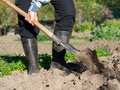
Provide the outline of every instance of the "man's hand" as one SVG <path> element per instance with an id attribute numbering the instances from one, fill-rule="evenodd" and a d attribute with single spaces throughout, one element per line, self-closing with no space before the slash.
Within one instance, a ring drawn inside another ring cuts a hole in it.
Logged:
<path id="1" fill-rule="evenodd" d="M 28 12 L 28 14 L 25 18 L 26 22 L 27 21 L 34 26 L 34 22 L 33 24 L 34 21 L 38 21 L 37 13 L 33 12 Z"/>

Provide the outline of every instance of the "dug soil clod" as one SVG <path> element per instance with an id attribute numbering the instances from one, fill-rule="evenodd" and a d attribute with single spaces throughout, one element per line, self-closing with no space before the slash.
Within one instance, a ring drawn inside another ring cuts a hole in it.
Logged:
<path id="1" fill-rule="evenodd" d="M 81 62 L 85 65 L 87 69 L 91 71 L 93 73 L 100 73 L 103 68 L 104 70 L 104 65 L 99 62 L 97 55 L 95 50 L 92 50 L 88 48 L 84 50 L 83 50 L 78 54 L 78 58 L 80 62 Z"/>
<path id="2" fill-rule="evenodd" d="M 85 71 L 85 67 L 86 67 L 86 69 L 91 71 L 91 72 L 95 74 L 100 73 L 102 74 L 109 79 L 116 78 L 119 82 L 120 80 L 120 70 L 119 72 L 116 68 L 115 70 L 115 67 L 111 68 L 107 67 L 105 67 L 103 63 L 100 62 L 97 56 L 97 54 L 95 50 L 92 50 L 88 48 L 84 50 L 83 50 L 78 54 L 78 58 L 79 60 L 78 61 L 80 65 L 80 67 L 84 69 L 84 70 L 80 69 L 80 70 Z M 81 67 L 81 64 L 80 62 L 82 62 L 83 65 L 82 66 L 85 66 L 83 67 Z"/>

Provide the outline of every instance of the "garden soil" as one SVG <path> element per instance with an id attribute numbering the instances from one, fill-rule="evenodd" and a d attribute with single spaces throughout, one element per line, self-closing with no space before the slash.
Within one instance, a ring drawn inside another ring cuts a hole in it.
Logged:
<path id="1" fill-rule="evenodd" d="M 39 73 L 35 73 L 30 75 L 27 74 L 27 71 L 21 73 L 17 71 L 13 72 L 12 75 L 7 76 L 3 77 L 0 78 L 0 90 L 120 90 L 120 49 L 120 42 L 118 41 L 113 41 L 115 42 L 105 40 L 88 42 L 89 41 L 83 40 L 82 38 L 80 39 L 74 39 L 69 42 L 71 42 L 75 44 L 76 41 L 80 43 L 78 46 L 76 43 L 76 48 L 77 46 L 80 50 L 84 50 L 85 48 L 89 48 L 92 50 L 99 47 L 100 48 L 105 48 L 110 52 L 110 56 L 104 57 L 100 57 L 98 58 L 100 62 L 104 62 L 104 64 L 105 68 L 109 68 L 108 71 L 111 69 L 117 73 L 117 76 L 113 74 L 105 75 L 106 71 L 102 73 L 92 73 L 91 71 L 87 70 L 81 73 L 72 73 L 74 72 L 69 73 L 62 71 L 58 69 L 53 69 L 49 70 L 43 69 L 45 68 L 40 69 Z M 9 54 L 16 52 L 19 54 L 19 53 L 23 52 L 22 48 L 19 42 L 14 42 L 17 41 L 19 37 L 16 35 L 15 35 L 10 34 L 6 36 L 2 36 L 0 39 L 0 52 L 7 53 L 11 53 Z M 77 36 L 82 37 L 88 36 L 91 37 L 90 33 L 81 33 L 83 34 L 74 33 L 73 35 Z M 46 47 L 49 47 L 46 52 L 51 52 L 51 45 L 50 47 L 47 43 L 48 46 L 44 46 L 40 49 L 39 49 L 42 53 L 42 49 L 45 51 Z M 9 40 L 7 41 L 3 39 L 8 39 L 9 37 Z M 6 49 L 5 44 L 6 42 L 7 47 Z M 13 49 L 16 47 L 17 47 L 17 49 Z M 39 48 L 41 48 L 40 46 Z M 44 50 L 43 48 L 44 47 Z"/>

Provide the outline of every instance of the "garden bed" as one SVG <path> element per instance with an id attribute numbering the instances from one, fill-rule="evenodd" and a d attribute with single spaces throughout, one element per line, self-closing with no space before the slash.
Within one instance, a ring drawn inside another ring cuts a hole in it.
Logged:
<path id="1" fill-rule="evenodd" d="M 105 74 L 100 73 L 96 74 L 91 73 L 89 70 L 86 70 L 86 71 L 79 74 L 69 73 L 69 74 L 63 71 L 57 69 L 47 70 L 43 68 L 41 68 L 39 73 L 34 74 L 30 75 L 27 74 L 27 71 L 22 72 L 16 71 L 13 72 L 12 75 L 6 76 L 0 78 L 0 90 L 120 90 L 120 82 L 119 78 L 111 77 L 106 77 Z M 102 57 L 98 57 L 101 62 L 104 62 L 105 67 L 114 68 L 116 68 L 117 71 L 120 72 L 120 42 L 118 41 L 105 41 L 107 40 L 94 41 L 90 42 L 85 39 L 81 38 L 82 39 L 75 38 L 77 39 L 71 39 L 70 43 L 74 44 L 73 45 L 81 50 L 86 49 L 84 48 L 89 48 L 93 50 L 97 48 L 106 48 L 110 53 L 110 55 Z M 19 36 L 11 34 L 9 34 L 9 35 L 1 37 L 0 38 L 1 39 L 0 46 L 1 47 L 0 52 L 3 52 L 4 54 L 8 53 L 9 54 L 17 52 L 19 54 L 23 53 L 23 51 L 19 40 Z M 44 51 L 43 53 L 51 52 L 51 42 L 49 42 L 48 46 L 42 46 L 42 49 L 40 44 L 39 48 L 39 52 L 42 52 L 42 50 Z M 84 33 L 80 34 L 76 33 L 73 33 L 74 36 L 84 37 L 87 36 L 91 37 L 92 36 L 88 33 Z M 48 48 L 45 52 L 46 47 L 49 47 L 49 50 Z M 9 40 L 7 42 L 5 39 L 5 38 Z M 15 49 L 13 48 L 17 47 L 17 49 Z M 12 47 L 13 49 L 11 49 Z"/>

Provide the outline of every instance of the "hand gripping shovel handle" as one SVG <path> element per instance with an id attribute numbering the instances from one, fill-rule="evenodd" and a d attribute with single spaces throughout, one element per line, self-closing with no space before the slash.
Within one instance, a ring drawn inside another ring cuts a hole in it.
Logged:
<path id="1" fill-rule="evenodd" d="M 53 40 L 53 41 L 62 46 L 67 50 L 76 56 L 78 56 L 78 54 L 79 50 L 78 50 L 74 47 L 68 44 L 65 44 L 58 38 L 52 33 L 44 26 L 37 21 L 33 21 L 34 25 L 35 25 L 40 29 Z M 27 16 L 27 13 L 23 11 L 23 10 L 19 8 L 8 0 L 2 0 L 2 1 L 12 8 L 19 13 L 25 17 Z"/>

